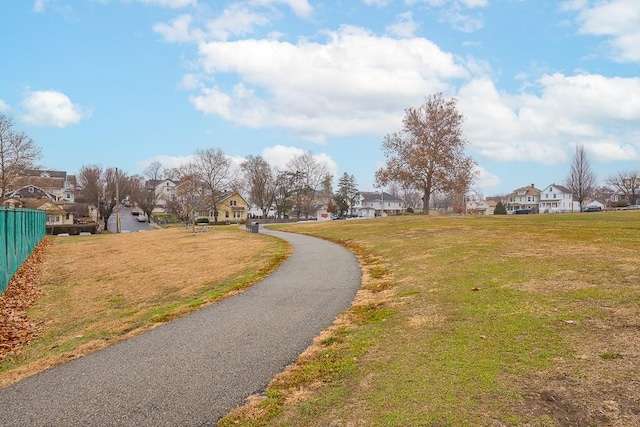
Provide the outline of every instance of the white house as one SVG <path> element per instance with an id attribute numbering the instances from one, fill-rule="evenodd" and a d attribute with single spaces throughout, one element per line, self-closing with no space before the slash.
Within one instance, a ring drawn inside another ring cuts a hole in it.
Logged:
<path id="1" fill-rule="evenodd" d="M 573 200 L 573 197 L 571 191 L 565 187 L 554 183 L 548 186 L 541 191 L 540 195 L 539 212 L 544 213 L 578 212 L 581 210 L 579 202 Z"/>
<path id="2" fill-rule="evenodd" d="M 402 215 L 405 211 L 404 204 L 402 200 L 386 192 L 360 192 L 360 197 L 357 203 L 351 208 L 353 215 L 360 217 L 372 217 L 392 215 Z"/>
<path id="3" fill-rule="evenodd" d="M 162 180 L 150 180 L 146 182 L 146 187 L 155 191 L 157 200 L 153 212 L 156 214 L 160 214 L 165 213 L 167 202 L 175 200 L 175 196 L 176 188 L 180 181 L 176 181 L 168 179 Z"/>

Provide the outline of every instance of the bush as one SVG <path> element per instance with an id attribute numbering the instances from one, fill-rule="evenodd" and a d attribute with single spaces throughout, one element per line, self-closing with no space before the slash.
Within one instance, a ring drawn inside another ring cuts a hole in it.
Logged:
<path id="1" fill-rule="evenodd" d="M 494 211 L 494 214 L 497 215 L 506 215 L 507 213 L 506 208 L 502 202 L 500 202 L 502 201 L 498 202 Z"/>
<path id="2" fill-rule="evenodd" d="M 200 218 L 196 219 L 196 224 L 209 224 L 209 219 L 205 217 Z"/>

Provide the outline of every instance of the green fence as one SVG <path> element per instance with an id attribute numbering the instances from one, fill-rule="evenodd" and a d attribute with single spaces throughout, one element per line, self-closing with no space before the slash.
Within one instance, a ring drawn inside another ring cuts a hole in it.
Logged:
<path id="1" fill-rule="evenodd" d="M 15 209 L 0 207 L 0 295 L 6 290 L 9 282 L 21 264 L 25 261 L 32 251 L 35 246 L 39 243 L 44 236 L 46 231 L 46 214 L 44 211 L 19 208 Z"/>

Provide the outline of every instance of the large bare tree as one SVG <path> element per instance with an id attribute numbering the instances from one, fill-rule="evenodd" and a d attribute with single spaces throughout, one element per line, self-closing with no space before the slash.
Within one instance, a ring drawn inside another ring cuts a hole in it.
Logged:
<path id="1" fill-rule="evenodd" d="M 175 169 L 176 177 L 179 181 L 176 191 L 176 198 L 174 202 L 176 206 L 175 207 L 182 221 L 186 224 L 191 224 L 194 235 L 196 231 L 196 214 L 207 207 L 202 197 L 202 185 L 200 173 L 193 164 L 187 164 Z"/>
<path id="2" fill-rule="evenodd" d="M 316 200 L 317 193 L 323 189 L 323 184 L 331 175 L 328 171 L 326 164 L 320 161 L 310 152 L 304 152 L 304 153 L 294 157 L 287 164 L 287 168 L 292 178 L 293 187 L 296 207 L 298 211 L 298 219 L 303 213 L 308 220 L 310 214 L 311 208 Z"/>
<path id="3" fill-rule="evenodd" d="M 207 149 L 205 150 L 197 150 L 193 166 L 193 171 L 199 176 L 202 188 L 201 198 L 205 204 L 207 209 L 213 211 L 214 217 L 214 221 L 217 222 L 218 214 L 217 206 L 225 192 L 234 186 L 234 178 L 232 174 L 231 163 L 231 159 L 227 156 L 219 149 Z"/>
<path id="4" fill-rule="evenodd" d="M 581 209 L 587 199 L 592 196 L 596 183 L 596 176 L 591 167 L 585 149 L 583 145 L 576 146 L 569 174 L 566 180 L 566 187 L 570 190 L 576 201 L 578 201 Z"/>
<path id="5" fill-rule="evenodd" d="M 14 123 L 12 118 L 0 113 L 0 206 L 3 205 L 5 194 L 10 189 L 14 179 L 27 169 L 37 169 L 36 163 L 41 157 L 41 151 L 32 139 L 23 132 L 19 132 L 14 129 Z"/>
<path id="6" fill-rule="evenodd" d="M 386 135 L 383 145 L 383 149 L 386 159 L 386 166 L 376 172 L 376 180 L 381 186 L 393 181 L 399 182 L 406 188 L 412 188 L 422 193 L 424 213 L 429 214 L 429 202 L 434 192 L 448 193 L 452 191 L 462 192 L 467 190 L 475 177 L 474 167 L 475 163 L 465 152 L 467 142 L 464 138 L 462 130 L 463 116 L 458 112 L 456 99 L 445 100 L 441 94 L 427 96 L 425 104 L 419 107 L 406 109 L 402 129 L 395 133 Z"/>
<path id="7" fill-rule="evenodd" d="M 275 201 L 276 191 L 276 175 L 271 167 L 266 160 L 260 156 L 255 156 L 249 155 L 241 165 L 241 169 L 243 172 L 250 203 L 251 203 L 261 210 L 263 218 L 267 218 L 269 212 Z"/>
<path id="8" fill-rule="evenodd" d="M 163 167 L 161 163 L 157 161 L 153 161 L 143 170 L 143 174 L 147 179 L 152 180 L 161 180 L 164 176 L 164 172 Z"/>
<path id="9" fill-rule="evenodd" d="M 636 170 L 631 171 L 622 171 L 610 177 L 607 181 L 608 184 L 612 186 L 617 190 L 618 194 L 623 196 L 629 204 L 636 205 L 640 196 L 640 171 Z"/>

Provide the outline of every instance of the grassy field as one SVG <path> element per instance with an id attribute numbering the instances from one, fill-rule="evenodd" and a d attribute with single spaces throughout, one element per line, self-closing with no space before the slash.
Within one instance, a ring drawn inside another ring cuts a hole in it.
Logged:
<path id="1" fill-rule="evenodd" d="M 365 273 L 363 288 L 353 309 L 339 320 L 298 363 L 273 381 L 265 396 L 231 413 L 220 425 L 327 426 L 640 426 L 640 215 L 630 212 L 579 214 L 475 217 L 428 217 L 416 216 L 289 226 L 285 229 L 320 236 L 344 244 L 360 256 Z"/>
<path id="2" fill-rule="evenodd" d="M 144 331 L 250 286 L 280 264 L 289 252 L 288 246 L 277 240 L 240 230 L 237 226 L 217 226 L 196 234 L 183 228 L 162 229 L 144 233 L 94 235 L 48 238 L 54 241 L 46 250 L 45 261 L 38 269 L 40 297 L 28 312 L 29 318 L 38 325 L 39 331 L 36 339 L 17 356 L 8 358 L 0 363 L 0 386 L 4 386 L 39 371 L 101 348 Z"/>
<path id="3" fill-rule="evenodd" d="M 640 426 L 640 212 L 474 217 L 413 216 L 287 225 L 279 228 L 320 236 L 341 243 L 358 255 L 363 271 L 363 285 L 351 309 L 346 312 L 290 367 L 274 379 L 264 396 L 255 396 L 220 422 L 221 426 L 629 426 Z M 225 227 L 196 235 L 180 230 L 56 240 L 41 271 L 43 295 L 30 313 L 42 327 L 40 335 L 21 355 L 0 364 L 0 381 L 6 381 L 118 340 L 184 313 L 253 282 L 284 258 L 288 247 L 266 237 Z"/>

